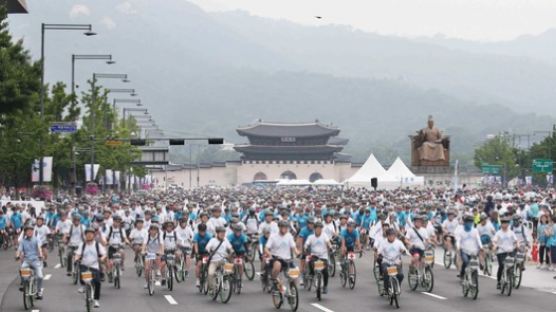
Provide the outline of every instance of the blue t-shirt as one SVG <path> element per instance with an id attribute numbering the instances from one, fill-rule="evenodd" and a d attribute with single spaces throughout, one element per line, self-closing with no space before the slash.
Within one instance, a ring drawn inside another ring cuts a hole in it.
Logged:
<path id="1" fill-rule="evenodd" d="M 212 237 L 213 236 L 209 233 L 207 231 L 204 236 L 202 236 L 198 233 L 195 234 L 193 240 L 198 246 L 199 253 L 203 254 L 206 253 L 206 246 Z"/>
<path id="2" fill-rule="evenodd" d="M 7 217 L 5 215 L 1 215 L 3 216 L 0 216 L 0 230 L 5 230 L 5 229 L 7 225 Z"/>
<path id="3" fill-rule="evenodd" d="M 18 212 L 13 214 L 12 215 L 10 219 L 12 226 L 16 229 L 21 229 L 23 225 L 22 218 L 21 214 Z"/>
<path id="4" fill-rule="evenodd" d="M 398 222 L 400 226 L 401 227 L 405 227 L 407 218 L 407 215 L 405 211 L 400 211 L 397 216 L 398 218 Z"/>
<path id="5" fill-rule="evenodd" d="M 233 248 L 235 253 L 238 254 L 243 254 L 246 252 L 245 248 L 245 244 L 247 244 L 249 240 L 247 236 L 246 235 L 242 233 L 242 234 L 238 236 L 234 233 L 230 234 L 229 234 L 227 238 Z"/>
<path id="6" fill-rule="evenodd" d="M 555 223 L 552 227 L 552 230 L 553 234 L 547 238 L 547 244 L 545 245 L 552 247 L 556 247 L 556 225 Z"/>
<path id="7" fill-rule="evenodd" d="M 346 247 L 351 248 L 355 247 L 355 244 L 356 242 L 359 238 L 359 231 L 358 231 L 354 229 L 350 234 L 347 229 L 343 229 L 341 232 L 341 237 L 345 242 Z"/>
<path id="8" fill-rule="evenodd" d="M 540 245 L 545 246 L 547 241 L 547 237 L 544 232 L 544 231 L 548 225 L 546 224 L 539 223 L 537 227 L 537 232 L 538 240 Z"/>
<path id="9" fill-rule="evenodd" d="M 268 240 L 264 235 L 261 235 L 259 238 L 259 243 L 264 249 Z"/>
<path id="10" fill-rule="evenodd" d="M 312 233 L 313 235 L 314 231 L 309 229 L 310 228 L 306 227 L 302 229 L 299 234 L 299 237 L 303 238 L 304 242 Z"/>

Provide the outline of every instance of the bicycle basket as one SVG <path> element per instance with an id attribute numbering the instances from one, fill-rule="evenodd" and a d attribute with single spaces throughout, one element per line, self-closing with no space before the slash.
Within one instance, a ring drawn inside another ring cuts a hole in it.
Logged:
<path id="1" fill-rule="evenodd" d="M 232 263 L 225 263 L 223 266 L 224 273 L 228 274 L 232 274 L 234 271 L 234 264 Z"/>
<path id="2" fill-rule="evenodd" d="M 504 261 L 505 265 L 510 266 L 514 265 L 515 261 L 515 258 L 511 257 L 506 257 L 506 259 Z"/>
<path id="3" fill-rule="evenodd" d="M 27 278 L 31 277 L 32 273 L 32 270 L 29 268 L 23 268 L 21 269 L 20 270 L 20 274 L 22 278 Z"/>
<path id="4" fill-rule="evenodd" d="M 398 274 L 398 270 L 397 266 L 391 266 L 387 268 L 387 272 L 389 276 L 394 276 Z"/>
<path id="5" fill-rule="evenodd" d="M 93 277 L 93 273 L 89 271 L 86 271 L 81 273 L 81 280 L 83 280 L 83 282 L 88 283 L 92 281 Z"/>
<path id="6" fill-rule="evenodd" d="M 288 270 L 288 276 L 292 279 L 296 279 L 300 276 L 300 272 L 298 268 L 292 268 Z"/>
<path id="7" fill-rule="evenodd" d="M 314 269 L 318 271 L 320 271 L 324 270 L 325 266 L 325 265 L 324 261 L 319 260 L 314 263 Z"/>

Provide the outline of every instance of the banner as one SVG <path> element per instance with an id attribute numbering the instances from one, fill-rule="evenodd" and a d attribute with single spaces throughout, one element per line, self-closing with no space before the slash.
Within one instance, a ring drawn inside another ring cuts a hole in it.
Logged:
<path id="1" fill-rule="evenodd" d="M 91 165 L 89 164 L 85 164 L 85 180 L 86 182 L 90 182 L 91 180 Z M 94 167 L 94 176 L 92 180 L 93 181 L 96 179 L 100 166 L 99 164 L 94 164 L 93 169 Z"/>
<path id="2" fill-rule="evenodd" d="M 525 180 L 526 185 L 532 185 L 532 176 L 527 176 L 526 175 Z"/>
<path id="3" fill-rule="evenodd" d="M 114 171 L 114 184 L 119 185 L 120 183 L 120 171 Z"/>
<path id="4" fill-rule="evenodd" d="M 42 162 L 43 170 L 43 182 L 51 182 L 52 180 L 53 157 L 43 157 L 43 164 Z M 35 159 L 32 165 L 32 176 L 31 178 L 32 182 L 39 182 L 40 180 L 40 170 L 39 172 L 40 164 L 40 159 Z"/>
<path id="5" fill-rule="evenodd" d="M 551 185 L 554 184 L 554 176 L 552 174 L 548 174 L 546 177 L 547 184 Z"/>
<path id="6" fill-rule="evenodd" d="M 114 183 L 114 181 L 113 170 L 109 169 L 106 169 L 105 172 L 105 179 L 106 185 L 113 185 Z"/>

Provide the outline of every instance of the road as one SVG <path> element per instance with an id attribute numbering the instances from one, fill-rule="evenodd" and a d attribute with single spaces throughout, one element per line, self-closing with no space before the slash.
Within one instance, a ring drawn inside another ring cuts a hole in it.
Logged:
<path id="1" fill-rule="evenodd" d="M 126 260 L 128 269 L 123 276 L 122 289 L 116 289 L 107 283 L 103 284 L 100 311 L 132 311 L 136 312 L 159 311 L 240 311 L 245 312 L 276 311 L 273 306 L 270 295 L 261 292 L 257 279 L 252 282 L 246 281 L 241 296 L 234 295 L 228 304 L 224 305 L 198 293 L 192 278 L 181 284 L 177 284 L 173 292 L 159 287 L 151 298 L 143 288 L 144 280 L 137 278 L 128 253 Z M 407 279 L 403 281 L 402 294 L 400 300 L 401 310 L 425 311 L 429 312 L 446 311 L 502 311 L 507 312 L 520 311 L 553 311 L 556 291 L 545 290 L 523 287 L 513 292 L 511 297 L 503 297 L 496 291 L 494 279 L 481 276 L 479 297 L 476 302 L 463 297 L 455 270 L 447 270 L 438 265 L 434 267 L 435 285 L 432 293 L 411 292 L 408 288 Z M 343 289 L 337 276 L 331 280 L 328 293 L 319 303 L 316 299 L 314 292 L 300 291 L 300 305 L 298 311 L 316 312 L 365 311 L 390 311 L 394 310 L 385 299 L 378 296 L 376 285 L 372 276 L 369 256 L 356 260 L 357 272 L 357 283 L 354 290 Z M 35 312 L 67 312 L 84 311 L 84 299 L 66 276 L 64 269 L 49 267 L 44 271 L 48 279 L 45 283 L 45 299 L 36 303 Z M 17 283 L 13 282 L 9 287 L 2 301 L 0 311 L 24 311 L 20 292 L 17 288 Z M 532 269 L 524 273 L 539 274 Z M 407 272 L 407 264 L 403 268 Z M 0 263 L 2 267 L 8 264 Z"/>

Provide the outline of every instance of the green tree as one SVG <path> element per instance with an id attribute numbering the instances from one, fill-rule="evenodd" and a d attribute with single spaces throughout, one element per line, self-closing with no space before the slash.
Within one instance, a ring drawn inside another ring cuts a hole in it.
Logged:
<path id="1" fill-rule="evenodd" d="M 474 164 L 479 168 L 485 164 L 502 166 L 503 170 L 502 174 L 506 176 L 509 179 L 515 177 L 520 174 L 520 169 L 518 165 L 518 150 L 511 145 L 509 138 L 502 135 L 497 135 L 497 136 L 487 141 L 475 150 L 474 159 Z"/>

